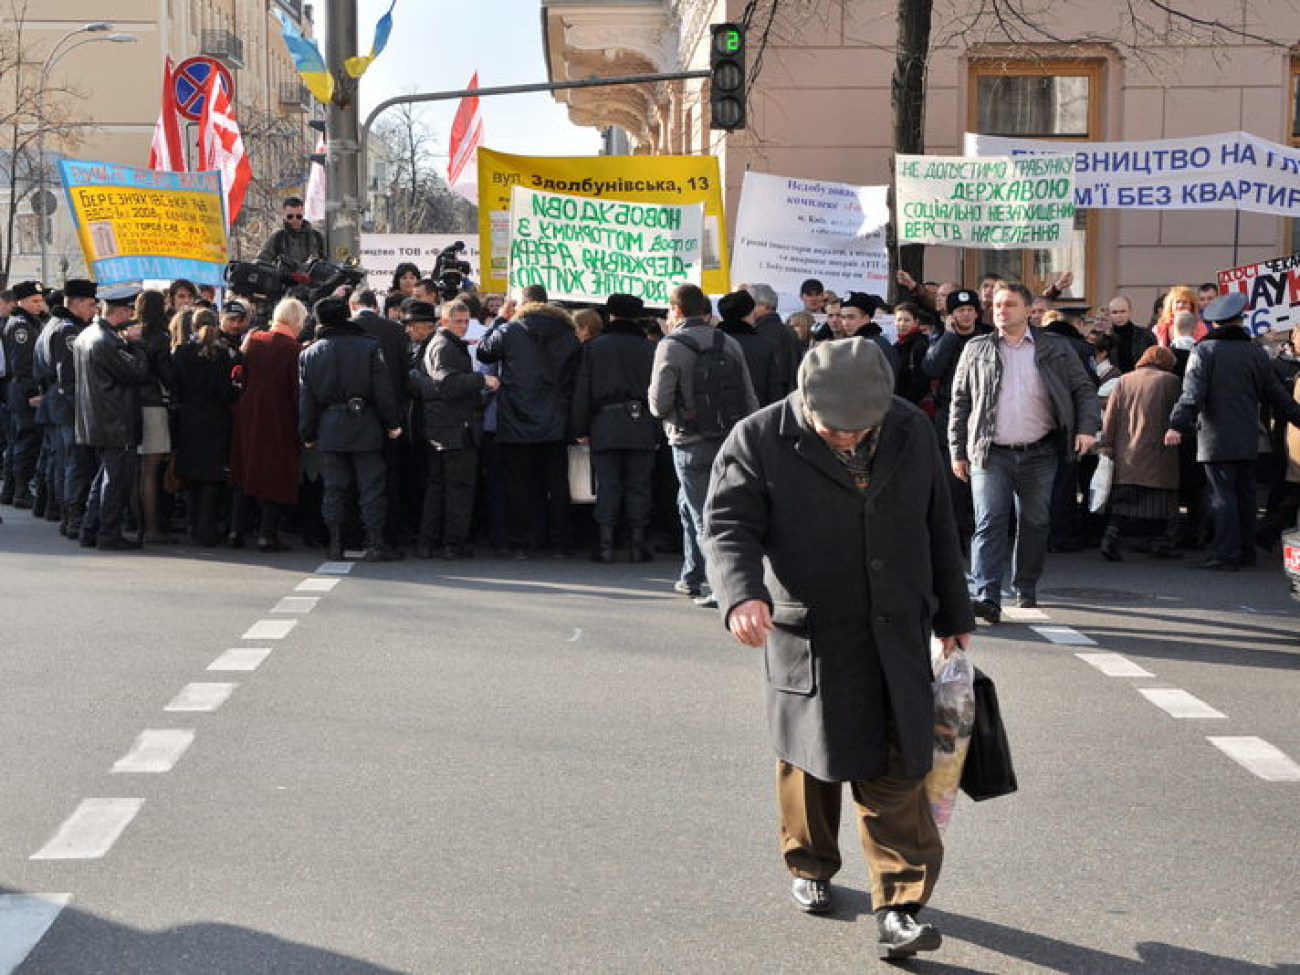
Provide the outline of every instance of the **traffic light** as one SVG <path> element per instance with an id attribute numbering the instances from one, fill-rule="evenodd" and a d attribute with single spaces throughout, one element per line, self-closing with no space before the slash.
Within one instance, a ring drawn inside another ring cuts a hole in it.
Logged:
<path id="1" fill-rule="evenodd" d="M 746 122 L 745 29 L 743 25 L 732 23 L 711 25 L 712 39 L 710 61 L 710 128 L 731 131 L 745 128 Z"/>

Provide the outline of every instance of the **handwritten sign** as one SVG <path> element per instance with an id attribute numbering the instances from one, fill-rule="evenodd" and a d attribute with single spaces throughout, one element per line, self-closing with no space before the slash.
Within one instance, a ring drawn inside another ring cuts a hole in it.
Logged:
<path id="1" fill-rule="evenodd" d="M 611 293 L 623 293 L 640 297 L 650 307 L 667 307 L 669 291 L 680 283 L 700 284 L 702 269 L 703 204 L 675 205 L 591 198 L 534 191 L 517 186 L 512 190 L 510 214 L 509 284 L 512 289 L 534 284 L 544 285 L 552 298 L 603 303 Z"/>
<path id="2" fill-rule="evenodd" d="M 1217 276 L 1220 293 L 1236 291 L 1246 294 L 1249 300 L 1245 313 L 1245 325 L 1256 337 L 1271 331 L 1286 331 L 1300 326 L 1300 255 L 1292 255 L 1250 265 L 1219 271 Z"/>
<path id="3" fill-rule="evenodd" d="M 982 249 L 1031 249 L 1063 246 L 1070 242 L 1075 219 L 1074 184 L 1075 158 L 1071 155 L 1008 157 L 951 157 L 898 155 L 896 165 L 899 243 L 933 244 Z"/>

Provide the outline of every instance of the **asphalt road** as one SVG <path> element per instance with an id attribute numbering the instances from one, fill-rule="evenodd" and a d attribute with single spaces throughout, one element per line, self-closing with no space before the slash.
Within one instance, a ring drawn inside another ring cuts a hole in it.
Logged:
<path id="1" fill-rule="evenodd" d="M 584 560 L 358 563 L 322 573 L 319 551 L 270 556 L 177 548 L 123 554 L 80 551 L 26 514 L 6 509 L 0 532 L 0 742 L 0 975 L 552 972 L 880 972 L 863 860 L 848 822 L 833 915 L 813 919 L 794 910 L 776 847 L 773 760 L 763 726 L 761 656 L 732 642 L 713 613 L 669 592 L 676 564 L 596 566 Z M 1257 974 L 1300 970 L 1300 616 L 1275 565 L 1227 576 L 1132 556 L 1113 566 L 1092 553 L 1052 557 L 1041 593 L 1043 617 L 981 628 L 973 659 L 996 679 L 1019 770 L 1020 793 L 978 805 L 961 797 L 948 833 L 945 871 L 928 915 L 946 935 L 942 950 L 903 966 L 921 973 Z"/>

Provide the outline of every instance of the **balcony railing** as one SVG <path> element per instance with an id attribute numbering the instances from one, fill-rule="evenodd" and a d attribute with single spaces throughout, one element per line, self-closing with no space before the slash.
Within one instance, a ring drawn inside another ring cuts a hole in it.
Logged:
<path id="1" fill-rule="evenodd" d="M 278 84 L 278 98 L 280 107 L 286 110 L 294 112 L 306 112 L 310 105 L 310 95 L 305 86 L 297 82 L 283 81 Z"/>
<path id="2" fill-rule="evenodd" d="M 240 68 L 244 67 L 243 40 L 231 32 L 223 29 L 204 29 L 201 38 L 201 53 L 207 56 L 218 58 L 231 67 Z"/>

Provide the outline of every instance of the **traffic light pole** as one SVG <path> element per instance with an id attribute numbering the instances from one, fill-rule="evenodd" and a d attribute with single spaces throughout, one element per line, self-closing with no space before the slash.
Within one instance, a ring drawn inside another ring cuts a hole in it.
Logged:
<path id="1" fill-rule="evenodd" d="M 329 149 L 331 164 L 330 179 L 331 195 L 335 185 L 355 187 L 355 193 L 339 201 L 339 214 L 350 205 L 351 210 L 347 218 L 331 222 L 330 247 L 336 259 L 346 249 L 349 254 L 359 256 L 360 251 L 359 236 L 361 209 L 368 177 L 368 141 L 371 128 L 382 113 L 395 105 L 450 100 L 473 96 L 481 97 L 684 80 L 710 78 L 710 70 L 688 71 L 586 79 L 582 80 L 411 94 L 391 98 L 380 103 L 370 112 L 355 138 L 355 158 L 359 163 L 352 172 L 352 181 L 342 184 L 335 184 L 335 156 L 334 133 L 340 131 L 334 126 L 336 107 L 331 107 L 331 139 Z M 351 23 L 354 47 L 356 22 L 354 16 Z M 345 226 L 351 228 L 349 238 L 340 232 Z M 355 134 L 355 108 L 353 108 L 353 130 Z M 344 179 L 340 166 L 339 179 Z M 335 34 L 331 25 L 330 37 Z"/>
<path id="2" fill-rule="evenodd" d="M 329 104 L 328 121 L 327 192 L 326 217 L 329 258 L 339 263 L 360 260 L 360 194 L 361 142 L 358 129 L 359 112 L 353 90 L 347 97 L 337 98 Z M 326 36 L 328 63 L 340 66 L 357 51 L 357 13 L 355 0 L 328 0 L 329 29 Z M 335 84 L 345 84 L 341 69 Z"/>

